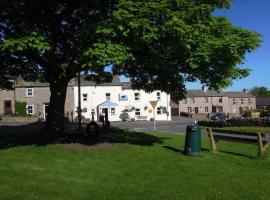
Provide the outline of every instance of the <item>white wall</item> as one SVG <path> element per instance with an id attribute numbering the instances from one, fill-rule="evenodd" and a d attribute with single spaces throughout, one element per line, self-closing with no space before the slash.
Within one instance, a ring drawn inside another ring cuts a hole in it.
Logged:
<path id="1" fill-rule="evenodd" d="M 81 86 L 81 105 L 82 109 L 86 108 L 87 112 L 82 113 L 85 117 L 91 119 L 91 110 L 94 109 L 95 113 L 95 121 L 98 117 L 97 113 L 100 112 L 101 114 L 101 110 L 97 111 L 98 106 L 106 101 L 106 93 L 110 93 L 112 102 L 117 104 L 118 106 L 115 107 L 115 114 L 111 113 L 111 111 L 109 108 L 109 121 L 121 121 L 120 117 L 119 117 L 123 110 L 134 107 L 137 109 L 140 109 L 140 117 L 135 116 L 135 109 L 128 113 L 130 117 L 136 120 L 150 120 L 153 116 L 153 110 L 149 102 L 153 100 L 157 100 L 157 92 L 147 93 L 141 90 L 140 91 L 136 90 L 128 89 L 122 89 L 122 86 Z M 169 114 L 164 113 L 161 110 L 161 114 L 157 114 L 157 108 L 155 110 L 156 116 L 156 120 L 171 120 L 170 96 L 163 92 L 159 91 L 161 95 L 160 94 L 161 99 L 158 102 L 157 107 L 161 107 L 159 106 L 165 107 Z M 75 105 L 74 110 L 77 110 L 78 102 L 78 87 L 75 85 L 74 90 Z M 119 99 L 119 95 L 127 95 L 128 100 L 124 101 Z M 134 93 L 140 93 L 140 100 L 136 101 Z M 87 101 L 83 101 L 83 94 L 88 94 Z"/>

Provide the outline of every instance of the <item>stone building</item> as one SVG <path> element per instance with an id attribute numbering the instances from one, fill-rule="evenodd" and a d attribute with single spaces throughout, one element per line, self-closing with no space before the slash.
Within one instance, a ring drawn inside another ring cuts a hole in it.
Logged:
<path id="1" fill-rule="evenodd" d="M 242 115 L 245 110 L 249 110 L 256 109 L 256 100 L 254 96 L 249 93 L 245 91 L 241 92 L 228 92 L 208 90 L 204 87 L 200 90 L 187 90 L 187 98 L 179 102 L 179 112 L 187 113 L 202 114 L 206 114 L 204 115 L 215 113 L 222 112 L 233 115 L 238 116 Z"/>

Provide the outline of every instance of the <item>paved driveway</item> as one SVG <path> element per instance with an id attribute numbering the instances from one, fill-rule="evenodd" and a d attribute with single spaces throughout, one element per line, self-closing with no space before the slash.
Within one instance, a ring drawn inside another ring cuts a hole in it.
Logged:
<path id="1" fill-rule="evenodd" d="M 179 117 L 173 117 L 172 121 L 156 121 L 156 127 L 158 131 L 165 131 L 181 133 L 185 133 L 187 124 L 188 125 L 194 122 L 194 119 Z M 153 122 L 147 121 L 136 121 L 134 122 L 111 122 L 111 126 L 117 127 L 120 128 L 126 128 L 137 131 L 152 131 L 153 129 Z"/>

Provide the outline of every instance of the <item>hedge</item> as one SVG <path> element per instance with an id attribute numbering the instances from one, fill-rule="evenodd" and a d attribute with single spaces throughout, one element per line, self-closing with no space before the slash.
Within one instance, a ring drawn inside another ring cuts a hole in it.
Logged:
<path id="1" fill-rule="evenodd" d="M 214 127 L 221 127 L 219 128 L 228 127 L 240 127 L 247 126 L 264 127 L 270 127 L 270 119 L 268 118 L 264 119 L 260 118 L 262 119 L 242 118 L 234 118 L 236 119 L 231 119 L 224 121 L 212 121 L 206 120 L 200 121 L 197 123 L 201 126 Z"/>

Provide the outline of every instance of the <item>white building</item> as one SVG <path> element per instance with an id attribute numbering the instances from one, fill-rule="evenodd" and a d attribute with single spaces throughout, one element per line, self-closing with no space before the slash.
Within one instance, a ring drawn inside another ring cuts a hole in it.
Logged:
<path id="1" fill-rule="evenodd" d="M 94 119 L 98 121 L 100 116 L 104 116 L 107 108 L 109 121 L 121 121 L 124 116 L 128 116 L 129 120 L 149 120 L 153 119 L 155 111 L 155 120 L 171 120 L 170 95 L 160 91 L 155 91 L 151 93 L 147 93 L 142 90 L 133 90 L 128 83 L 121 82 L 118 77 L 114 77 L 112 83 L 106 83 L 98 85 L 92 82 L 81 79 L 81 107 L 83 111 L 82 114 L 86 119 L 92 119 L 92 112 L 94 115 Z M 74 90 L 74 100 L 75 104 L 74 110 L 77 110 L 78 106 L 78 85 L 79 84 L 75 83 Z M 158 102 L 154 112 L 150 102 L 155 100 L 159 101 Z"/>

